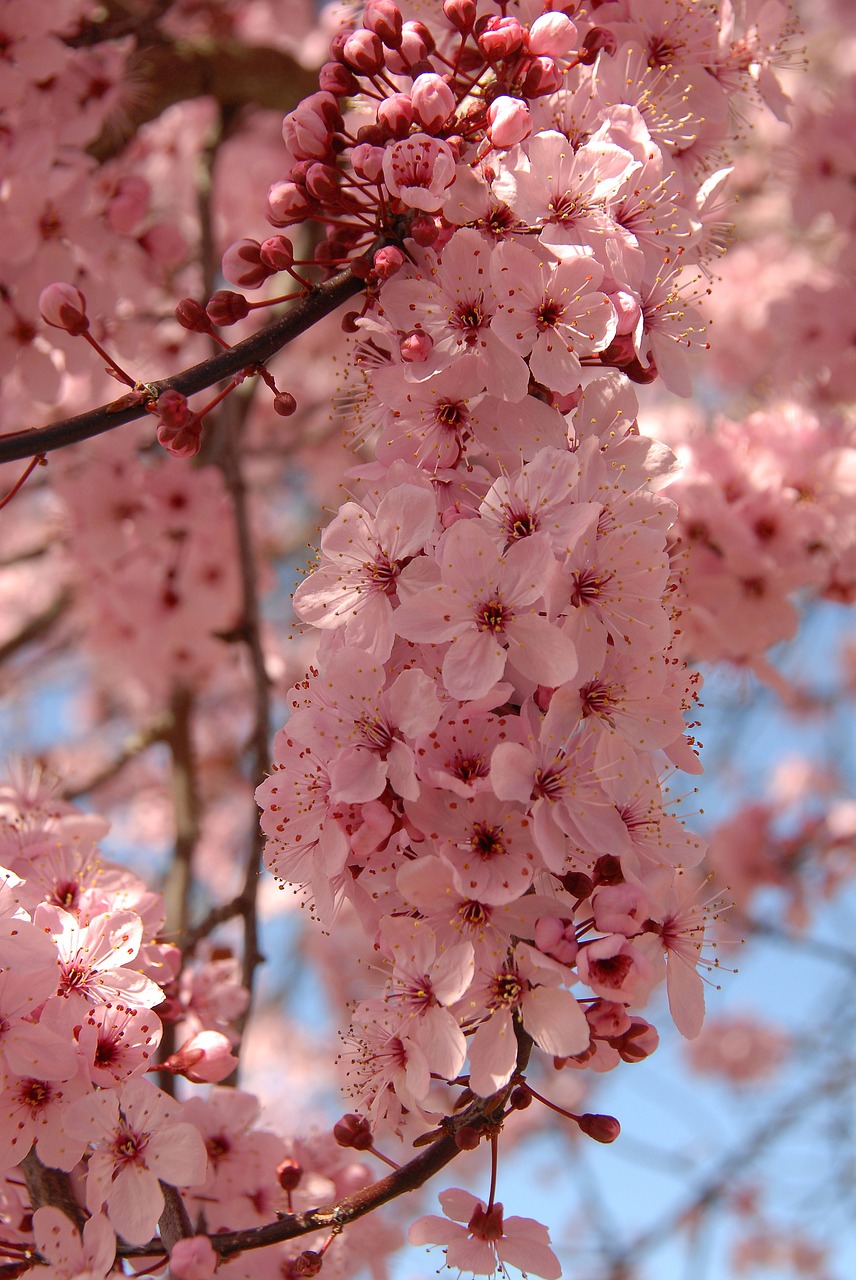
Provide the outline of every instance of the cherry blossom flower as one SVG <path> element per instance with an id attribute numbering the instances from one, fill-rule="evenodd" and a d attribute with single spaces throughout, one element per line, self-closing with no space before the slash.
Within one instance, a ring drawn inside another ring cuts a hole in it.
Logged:
<path id="1" fill-rule="evenodd" d="M 389 656 L 393 640 L 391 599 L 395 596 L 402 563 L 420 551 L 433 533 L 437 513 L 431 491 L 407 485 L 391 490 L 381 501 L 374 517 L 355 503 L 346 502 L 321 539 L 322 562 L 320 567 L 295 591 L 294 609 L 302 620 L 324 630 L 343 628 L 346 639 L 383 661 Z"/>
<path id="2" fill-rule="evenodd" d="M 558 1259 L 550 1248 L 548 1229 L 535 1220 L 517 1217 L 504 1218 L 502 1204 L 496 1203 L 489 1208 L 469 1192 L 454 1187 L 440 1193 L 438 1197 L 446 1217 L 428 1216 L 417 1219 L 407 1234 L 411 1244 L 444 1245 L 447 1266 L 472 1275 L 492 1276 L 498 1271 L 504 1274 L 506 1264 L 547 1280 L 560 1280 L 562 1272 Z"/>
<path id="3" fill-rule="evenodd" d="M 48 1267 L 41 1273 L 49 1280 L 104 1280 L 113 1269 L 116 1251 L 116 1237 L 106 1217 L 102 1214 L 94 1214 L 84 1223 L 82 1235 L 63 1211 L 52 1206 L 43 1206 L 36 1209 L 33 1215 L 33 1226 L 36 1245 L 40 1254 L 48 1260 Z"/>
<path id="4" fill-rule="evenodd" d="M 616 334 L 617 318 L 613 303 L 597 288 L 603 277 L 603 268 L 589 253 L 565 254 L 560 262 L 539 256 L 518 243 L 506 242 L 495 250 L 491 263 L 495 287 L 503 305 L 493 320 L 492 329 L 511 349 L 528 358 L 531 375 L 540 383 L 562 394 L 574 390 L 580 383 L 582 371 L 580 360 L 606 348 Z"/>
<path id="5" fill-rule="evenodd" d="M 442 583 L 402 602 L 394 617 L 396 633 L 416 642 L 452 642 L 443 660 L 443 680 L 450 695 L 461 700 L 482 698 L 503 676 L 507 662 L 523 676 L 554 688 L 572 677 L 577 668 L 576 652 L 569 638 L 543 616 L 544 595 L 548 594 L 555 564 L 546 535 L 537 534 L 513 544 L 503 558 L 485 530 L 475 521 L 460 521 L 445 534 L 439 549 Z"/>
<path id="6" fill-rule="evenodd" d="M 59 1168 L 72 1169 L 88 1146 L 92 1146 L 86 1184 L 86 1204 L 92 1214 L 105 1209 L 112 1228 L 130 1244 L 144 1244 L 153 1234 L 165 1203 L 160 1180 L 175 1186 L 194 1186 L 205 1180 L 207 1159 L 201 1134 L 193 1125 L 182 1119 L 182 1106 L 147 1082 L 134 1078 L 115 1091 L 101 1091 L 75 1101 L 65 1114 L 63 1156 L 53 1159 Z"/>

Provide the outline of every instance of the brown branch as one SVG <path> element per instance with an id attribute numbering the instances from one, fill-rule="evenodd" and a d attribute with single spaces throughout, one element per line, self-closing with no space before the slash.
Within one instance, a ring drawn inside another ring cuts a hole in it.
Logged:
<path id="1" fill-rule="evenodd" d="M 509 1096 L 521 1079 L 527 1065 L 533 1042 L 520 1025 L 516 1023 L 515 1030 L 518 1044 L 517 1069 L 510 1082 L 489 1098 L 475 1098 L 465 1109 L 442 1120 L 443 1133 L 415 1157 L 391 1173 L 334 1204 L 300 1213 L 282 1215 L 277 1221 L 256 1228 L 212 1234 L 209 1238 L 214 1248 L 222 1259 L 319 1231 L 338 1230 L 406 1193 L 416 1190 L 455 1159 L 465 1148 L 458 1145 L 456 1135 L 463 1128 L 473 1129 L 483 1135 L 495 1133 L 510 1113 L 506 1108 Z M 122 1257 L 147 1257 L 160 1255 L 165 1251 L 159 1241 L 137 1248 L 119 1248 Z"/>
<path id="2" fill-rule="evenodd" d="M 158 1226 L 161 1239 L 168 1255 L 178 1240 L 191 1237 L 194 1233 L 183 1199 L 175 1187 L 160 1180 L 160 1185 L 164 1198 L 164 1208 L 159 1219 Z"/>
<path id="3" fill-rule="evenodd" d="M 20 1167 L 23 1173 L 32 1209 L 46 1206 L 50 1206 L 60 1209 L 82 1233 L 85 1216 L 73 1193 L 69 1174 L 43 1164 L 33 1148 L 21 1162 Z"/>
<path id="4" fill-rule="evenodd" d="M 128 404 L 125 397 L 79 415 L 38 428 L 0 435 L 0 463 L 24 459 L 88 439 L 145 416 L 148 405 L 167 389 L 175 389 L 188 397 L 254 365 L 263 364 L 289 343 L 360 292 L 364 283 L 349 268 L 314 289 L 305 297 L 294 302 L 286 313 L 231 348 L 170 377 L 146 384 L 152 399 L 145 402 Z"/>

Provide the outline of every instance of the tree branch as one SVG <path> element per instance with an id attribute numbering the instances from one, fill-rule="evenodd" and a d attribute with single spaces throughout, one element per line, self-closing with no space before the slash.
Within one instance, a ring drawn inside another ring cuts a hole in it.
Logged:
<path id="1" fill-rule="evenodd" d="M 145 385 L 150 396 L 141 402 L 129 403 L 127 396 L 79 415 L 38 428 L 0 435 L 0 463 L 24 459 L 86 440 L 143 417 L 160 394 L 169 388 L 190 396 L 257 364 L 263 364 L 294 339 L 361 291 L 365 283 L 347 269 L 316 288 L 305 297 L 294 302 L 287 312 L 231 348 L 174 375 Z"/>

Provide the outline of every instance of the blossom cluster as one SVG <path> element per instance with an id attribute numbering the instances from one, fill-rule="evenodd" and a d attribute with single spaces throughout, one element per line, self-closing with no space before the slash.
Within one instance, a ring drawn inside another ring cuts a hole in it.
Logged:
<path id="1" fill-rule="evenodd" d="M 242 1230 L 273 1221 L 278 1214 L 337 1200 L 370 1182 L 368 1167 L 331 1135 L 286 1139 L 260 1126 L 259 1099 L 230 1087 L 178 1100 L 146 1078 L 157 1069 L 196 1084 L 217 1083 L 237 1066 L 231 1019 L 245 1007 L 226 960 L 213 960 L 192 966 L 175 945 L 164 941 L 164 900 L 129 870 L 107 859 L 98 847 L 108 828 L 103 819 L 78 812 L 58 798 L 46 778 L 24 773 L 0 787 L 0 1174 L 3 1179 L 3 1254 L 13 1263 L 35 1247 L 59 1280 L 82 1274 L 101 1280 L 114 1270 L 117 1246 L 144 1246 L 155 1236 L 165 1203 L 163 1183 L 179 1191 L 191 1220 L 213 1230 Z M 60 1209 L 28 1201 L 33 1158 L 41 1166 L 73 1175 L 77 1195 L 87 1214 L 82 1236 Z M 221 1265 L 219 1274 L 234 1277 L 287 1274 L 307 1248 L 332 1245 L 317 1234 Z M 365 1245 L 358 1230 L 333 1248 L 334 1264 L 343 1275 L 359 1268 Z M 211 1276 L 218 1260 L 210 1246 L 202 1261 L 209 1269 L 191 1274 Z M 379 1226 L 388 1250 L 400 1243 L 396 1232 Z M 177 1049 L 169 1055 L 162 1050 L 165 1027 Z M 185 1244 L 173 1261 L 176 1276 L 188 1248 Z"/>
<path id="2" fill-rule="evenodd" d="M 400 1131 L 437 1122 L 436 1081 L 466 1079 L 472 1093 L 487 1097 L 511 1083 L 517 1070 L 516 1025 L 556 1062 L 602 1069 L 646 1056 L 657 1036 L 637 1012 L 667 969 L 672 1014 L 686 1036 L 698 1033 L 704 1008 L 699 963 L 705 924 L 683 877 L 703 856 L 703 846 L 664 805 L 662 765 L 698 770 L 684 720 L 698 683 L 680 660 L 679 562 L 671 561 L 676 509 L 662 493 L 675 463 L 668 449 L 638 434 L 632 379 L 689 391 L 686 349 L 700 344 L 701 316 L 682 294 L 683 265 L 709 259 L 725 172 L 710 167 L 725 139 L 728 100 L 754 77 L 775 109 L 784 110 L 757 27 L 738 38 L 711 6 L 677 3 L 599 5 L 592 23 L 581 10 L 495 17 L 451 0 L 436 17 L 407 23 L 396 5 L 370 0 L 361 25 L 337 39 L 318 94 L 284 122 L 290 170 L 270 195 L 270 220 L 283 227 L 313 211 L 327 226 L 331 262 L 403 222 L 404 244 L 365 254 L 369 299 L 353 322 L 358 430 L 377 457 L 351 472 L 349 499 L 322 535 L 320 565 L 294 594 L 295 613 L 321 636 L 316 667 L 295 688 L 290 719 L 275 741 L 274 772 L 258 791 L 270 870 L 304 890 L 328 929 L 345 899 L 355 910 L 389 976 L 382 996 L 358 1004 L 352 1025 L 351 1088 L 365 1114 Z M 274 271 L 278 237 L 229 250 L 223 268 L 234 282 L 254 287 Z"/>

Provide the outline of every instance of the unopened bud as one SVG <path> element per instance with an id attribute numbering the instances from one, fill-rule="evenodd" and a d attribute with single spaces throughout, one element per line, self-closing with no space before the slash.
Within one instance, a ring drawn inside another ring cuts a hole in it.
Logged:
<path id="1" fill-rule="evenodd" d="M 407 363 L 422 363 L 427 359 L 433 348 L 433 340 L 430 335 L 421 330 L 414 330 L 404 336 L 401 340 L 399 349 L 402 360 Z"/>
<path id="2" fill-rule="evenodd" d="M 212 328 L 211 321 L 202 305 L 192 298 L 184 298 L 177 305 L 175 309 L 175 316 L 179 324 L 186 329 L 193 332 L 210 333 Z"/>
<path id="3" fill-rule="evenodd" d="M 310 195 L 321 202 L 335 206 L 340 202 L 341 195 L 339 171 L 333 166 L 319 162 L 315 162 L 308 168 L 306 175 L 306 188 Z"/>
<path id="4" fill-rule="evenodd" d="M 331 61 L 322 66 L 319 73 L 319 85 L 321 90 L 332 94 L 337 97 L 346 97 L 355 95 L 359 88 L 358 82 L 351 71 L 340 62 Z"/>
<path id="5" fill-rule="evenodd" d="M 381 39 L 373 32 L 365 29 L 349 33 L 342 48 L 343 58 L 346 66 L 363 75 L 375 75 L 384 68 L 384 51 Z"/>
<path id="6" fill-rule="evenodd" d="M 375 253 L 373 263 L 374 271 L 379 279 L 386 280 L 399 271 L 405 262 L 404 254 L 396 246 L 385 246 Z"/>
<path id="7" fill-rule="evenodd" d="M 491 143 L 496 147 L 507 148 L 528 136 L 531 131 L 531 122 L 529 110 L 526 104 L 519 99 L 506 95 L 500 95 L 491 102 L 487 115 L 488 120 L 487 133 Z"/>
<path id="8" fill-rule="evenodd" d="M 509 1106 L 516 1110 L 520 1110 L 527 1109 L 532 1103 L 532 1094 L 529 1088 L 525 1085 L 519 1085 L 513 1089 L 509 1099 Z"/>
<path id="9" fill-rule="evenodd" d="M 524 41 L 525 30 L 517 18 L 496 16 L 490 18 L 478 36 L 477 41 L 480 50 L 488 61 L 498 61 L 521 49 Z"/>
<path id="10" fill-rule="evenodd" d="M 86 314 L 86 302 L 83 294 L 74 286 L 61 282 L 55 282 L 43 289 L 39 297 L 39 308 L 42 318 L 48 325 L 62 329 L 75 337 L 89 330 L 89 321 Z"/>
<path id="11" fill-rule="evenodd" d="M 274 183 L 270 188 L 268 194 L 268 220 L 275 226 L 283 226 L 302 220 L 310 211 L 311 201 L 303 185 L 291 180 Z"/>
<path id="12" fill-rule="evenodd" d="M 222 272 L 227 281 L 242 288 L 257 288 L 267 280 L 271 274 L 271 270 L 262 260 L 260 255 L 261 245 L 255 239 L 245 238 L 230 245 L 223 254 L 222 263 Z"/>
<path id="13" fill-rule="evenodd" d="M 577 30 L 575 25 L 566 14 L 559 12 L 548 12 L 540 15 L 532 24 L 528 33 L 528 45 L 530 52 L 536 55 L 546 55 L 554 58 L 563 56 L 577 46 Z"/>
<path id="14" fill-rule="evenodd" d="M 459 1150 L 473 1150 L 477 1148 L 481 1140 L 481 1136 L 478 1130 L 471 1126 L 464 1125 L 455 1132 L 455 1143 Z"/>
<path id="15" fill-rule="evenodd" d="M 212 323 L 220 328 L 233 324 L 249 315 L 250 308 L 249 303 L 242 295 L 229 290 L 218 290 L 212 296 L 206 306 L 206 311 Z"/>
<path id="16" fill-rule="evenodd" d="M 297 1275 L 304 1277 L 313 1277 L 319 1274 L 322 1268 L 323 1262 L 323 1255 L 315 1251 L 307 1250 L 300 1254 L 295 1261 L 294 1268 Z"/>
<path id="17" fill-rule="evenodd" d="M 286 236 L 279 235 L 268 238 L 260 245 L 260 257 L 262 262 L 273 271 L 286 270 L 292 266 L 294 259 L 294 252 L 292 242 Z"/>
<path id="18" fill-rule="evenodd" d="M 457 105 L 454 93 L 442 77 L 433 72 L 419 75 L 414 81 L 411 96 L 413 110 L 426 132 L 430 134 L 438 132 L 449 120 L 454 113 Z"/>
<path id="19" fill-rule="evenodd" d="M 435 218 L 426 213 L 417 213 L 412 219 L 409 230 L 409 234 L 419 247 L 428 247 L 435 242 L 439 234 L 439 229 Z"/>
<path id="20" fill-rule="evenodd" d="M 477 15 L 477 8 L 475 0 L 444 0 L 443 11 L 447 21 L 463 35 L 469 33 L 473 28 Z"/>
<path id="21" fill-rule="evenodd" d="M 399 140 L 407 136 L 414 118 L 414 105 L 410 97 L 402 92 L 388 96 L 377 108 L 377 122 L 388 132 L 390 137 Z"/>
<path id="22" fill-rule="evenodd" d="M 173 456 L 183 458 L 195 456 L 201 448 L 202 420 L 198 415 L 192 414 L 181 425 L 173 426 L 162 419 L 158 424 L 156 432 L 159 444 Z"/>
<path id="23" fill-rule="evenodd" d="M 362 20 L 366 28 L 375 33 L 385 46 L 391 49 L 400 48 L 402 38 L 403 20 L 401 12 L 393 0 L 367 0 L 362 15 Z"/>
<path id="24" fill-rule="evenodd" d="M 276 1173 L 281 1187 L 287 1192 L 294 1191 L 298 1185 L 303 1175 L 303 1167 L 295 1158 L 286 1157 L 277 1167 Z"/>
<path id="25" fill-rule="evenodd" d="M 294 396 L 287 392 L 277 392 L 273 399 L 274 410 L 279 416 L 288 417 L 294 414 L 297 408 L 297 402 Z"/>
<path id="26" fill-rule="evenodd" d="M 579 1129 L 588 1136 L 601 1143 L 608 1144 L 616 1140 L 620 1133 L 620 1125 L 616 1118 L 606 1115 L 587 1113 L 578 1117 Z"/>
<path id="27" fill-rule="evenodd" d="M 373 1143 L 371 1130 L 367 1120 L 358 1114 L 350 1113 L 342 1117 L 333 1127 L 333 1136 L 339 1145 L 357 1150 L 367 1150 L 371 1148 Z"/>

